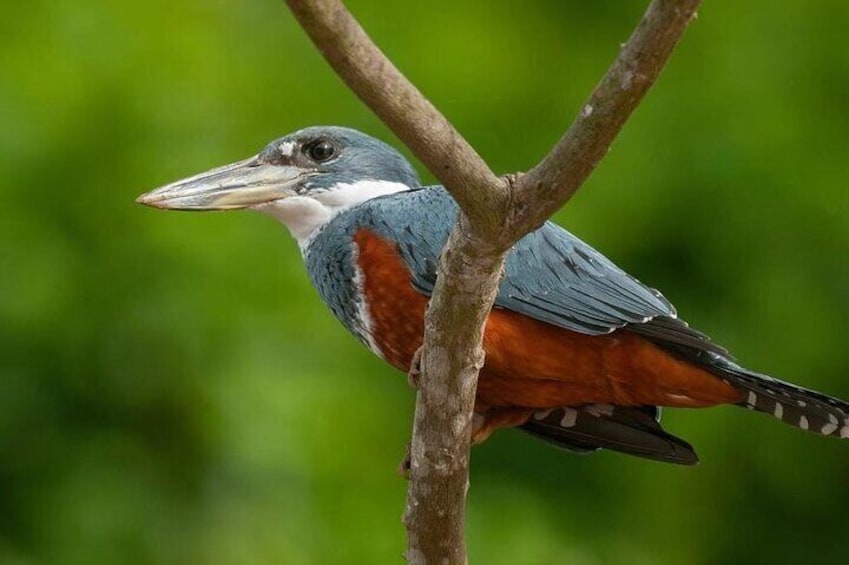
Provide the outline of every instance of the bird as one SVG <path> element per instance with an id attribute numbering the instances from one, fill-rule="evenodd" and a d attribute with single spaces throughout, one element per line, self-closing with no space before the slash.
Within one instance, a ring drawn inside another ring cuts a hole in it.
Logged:
<path id="1" fill-rule="evenodd" d="M 661 409 L 732 405 L 767 414 L 784 423 L 825 436 L 849 438 L 849 403 L 748 369 L 736 363 L 728 351 L 680 319 L 673 305 L 657 290 L 644 285 L 573 234 L 550 220 L 518 241 L 508 252 L 497 296 L 486 323 L 483 340 L 485 360 L 480 372 L 473 416 L 472 443 L 480 443 L 497 429 L 515 427 L 555 446 L 581 454 L 606 449 L 658 461 L 686 465 L 699 462 L 694 447 L 661 427 Z M 458 215 L 458 206 L 443 186 L 423 186 L 412 164 L 392 146 L 359 131 L 337 126 L 314 126 L 277 138 L 253 157 L 181 180 L 138 196 L 137 202 L 154 208 L 195 211 L 249 209 L 269 215 L 285 225 L 298 244 L 308 275 L 321 298 L 338 320 L 372 352 L 402 372 L 408 370 L 423 340 L 425 310 L 436 283 L 438 258 Z"/>

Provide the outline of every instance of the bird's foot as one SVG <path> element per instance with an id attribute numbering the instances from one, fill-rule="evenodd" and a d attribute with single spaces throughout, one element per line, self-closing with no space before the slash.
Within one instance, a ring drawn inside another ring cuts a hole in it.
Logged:
<path id="1" fill-rule="evenodd" d="M 415 352 L 411 361 L 409 370 L 407 374 L 409 386 L 415 390 L 419 390 L 419 380 L 421 376 L 421 369 L 422 347 L 419 347 Z"/>
<path id="2" fill-rule="evenodd" d="M 411 445 L 409 442 L 407 445 L 405 456 L 399 464 L 397 470 L 398 474 L 407 480 L 410 480 L 411 464 Z"/>

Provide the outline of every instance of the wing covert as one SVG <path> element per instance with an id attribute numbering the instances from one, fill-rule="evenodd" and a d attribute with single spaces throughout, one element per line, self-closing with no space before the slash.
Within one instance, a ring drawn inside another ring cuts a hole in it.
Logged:
<path id="1" fill-rule="evenodd" d="M 556 224 L 547 221 L 541 228 L 526 236 L 516 244 L 507 257 L 504 275 L 494 307 L 507 309 L 562 328 L 590 335 L 601 335 L 625 327 L 661 344 L 726 354 L 725 350 L 711 342 L 706 336 L 679 320 L 672 304 L 658 291 L 644 285 L 618 267 L 596 250 Z M 442 187 L 428 187 L 371 200 L 363 206 L 361 221 L 395 242 L 411 271 L 411 283 L 421 294 L 430 295 L 435 285 L 439 256 L 456 218 L 458 206 Z"/>
<path id="2" fill-rule="evenodd" d="M 593 335 L 608 333 L 629 324 L 641 324 L 659 316 L 676 318 L 675 309 L 660 293 L 641 284 L 587 244 L 553 223 L 547 222 L 544 226 L 522 239 L 508 255 L 504 278 L 496 302 L 497 306 L 519 312 L 554 325 L 582 333 Z"/>

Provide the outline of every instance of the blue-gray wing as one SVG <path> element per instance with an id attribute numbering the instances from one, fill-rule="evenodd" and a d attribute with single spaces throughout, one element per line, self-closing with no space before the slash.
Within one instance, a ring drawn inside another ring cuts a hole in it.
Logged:
<path id="1" fill-rule="evenodd" d="M 657 291 L 644 286 L 585 243 L 557 225 L 549 222 L 521 240 L 507 257 L 505 276 L 496 301 L 498 306 L 526 314 L 547 323 L 588 334 L 604 334 L 629 324 L 641 324 L 659 316 L 676 318 L 675 308 Z"/>
<path id="2" fill-rule="evenodd" d="M 558 327 L 590 335 L 606 334 L 625 326 L 654 340 L 667 344 L 725 353 L 723 349 L 710 342 L 705 336 L 678 320 L 675 309 L 658 291 L 644 285 L 620 269 L 596 250 L 554 223 L 548 222 L 517 243 L 507 257 L 504 276 L 494 306 L 517 312 Z M 399 249 L 411 271 L 411 282 L 416 289 L 428 295 L 433 291 L 439 255 L 456 217 L 457 206 L 442 188 L 432 187 L 377 199 L 370 202 L 369 222 L 377 230 L 398 243 Z"/>
<path id="3" fill-rule="evenodd" d="M 679 320 L 674 306 L 657 290 L 646 286 L 619 268 L 603 255 L 567 231 L 548 221 L 539 229 L 522 239 L 508 256 L 505 275 L 496 301 L 496 305 L 566 329 L 592 335 L 608 333 L 624 327 L 672 349 L 683 349 L 688 353 L 706 351 L 727 355 L 726 349 L 710 341 L 708 337 Z"/>

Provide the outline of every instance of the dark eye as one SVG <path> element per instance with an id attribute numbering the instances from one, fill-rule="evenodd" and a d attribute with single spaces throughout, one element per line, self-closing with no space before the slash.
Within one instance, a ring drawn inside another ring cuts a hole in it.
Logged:
<path id="1" fill-rule="evenodd" d="M 333 157 L 336 153 L 336 148 L 329 142 L 325 140 L 321 140 L 310 145 L 307 149 L 307 153 L 310 158 L 317 162 L 321 162 L 326 161 Z"/>

